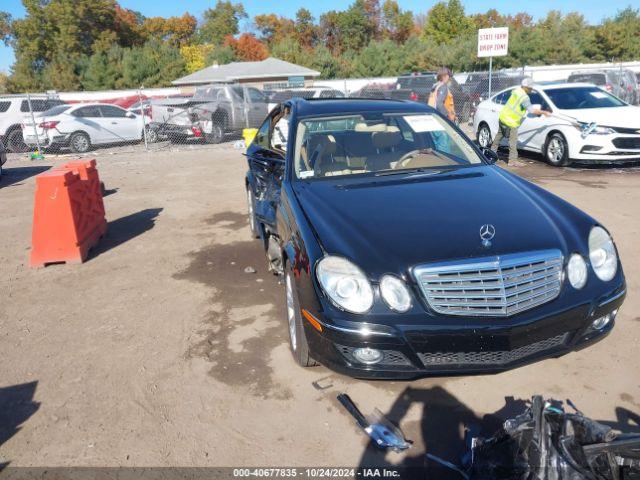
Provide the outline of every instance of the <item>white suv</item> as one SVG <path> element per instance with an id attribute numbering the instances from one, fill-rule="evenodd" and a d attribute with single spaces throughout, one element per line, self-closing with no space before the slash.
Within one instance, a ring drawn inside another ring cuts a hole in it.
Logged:
<path id="1" fill-rule="evenodd" d="M 30 148 L 24 143 L 23 138 L 21 125 L 24 119 L 25 115 L 30 115 L 29 100 L 26 95 L 9 95 L 5 96 L 0 96 L 0 140 L 6 147 L 9 152 L 24 152 Z M 35 115 L 51 108 L 65 103 L 55 96 L 38 94 L 30 95 L 31 107 Z"/>

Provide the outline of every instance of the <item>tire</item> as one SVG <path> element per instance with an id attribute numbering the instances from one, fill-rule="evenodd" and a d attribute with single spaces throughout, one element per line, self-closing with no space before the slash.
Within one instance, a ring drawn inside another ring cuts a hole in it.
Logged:
<path id="1" fill-rule="evenodd" d="M 290 268 L 285 268 L 285 301 L 287 317 L 287 325 L 289 333 L 290 347 L 293 356 L 297 364 L 303 367 L 312 367 L 318 364 L 310 355 L 302 318 L 299 305 L 297 293 L 293 276 L 293 273 Z"/>
<path id="2" fill-rule="evenodd" d="M 260 229 L 257 220 L 255 216 L 255 203 L 254 196 L 250 187 L 248 185 L 246 189 L 247 195 L 247 206 L 248 220 L 252 238 L 255 239 L 260 238 Z"/>
<path id="3" fill-rule="evenodd" d="M 29 146 L 24 143 L 22 132 L 20 129 L 15 129 L 8 134 L 6 142 L 7 147 L 7 151 L 15 153 L 22 153 L 26 152 L 30 150 Z"/>
<path id="4" fill-rule="evenodd" d="M 85 153 L 89 151 L 91 147 L 91 142 L 89 137 L 86 133 L 82 132 L 77 132 L 72 134 L 70 138 L 69 143 L 70 150 L 74 153 Z"/>
<path id="5" fill-rule="evenodd" d="M 211 144 L 217 144 L 221 143 L 224 138 L 224 129 L 222 123 L 218 121 L 212 120 L 212 129 L 211 133 L 204 133 L 204 139 L 206 143 Z"/>
<path id="6" fill-rule="evenodd" d="M 159 136 L 157 130 L 153 128 L 147 127 L 146 128 L 146 137 L 147 143 L 157 143 L 159 139 Z M 145 132 L 143 132 L 142 142 L 143 141 L 144 143 L 145 136 L 144 138 Z"/>
<path id="7" fill-rule="evenodd" d="M 568 155 L 569 149 L 565 137 L 561 134 L 556 132 L 550 135 L 545 142 L 543 153 L 546 161 L 551 165 L 560 167 L 567 166 L 571 163 Z"/>
<path id="8" fill-rule="evenodd" d="M 486 123 L 482 123 L 479 127 L 477 133 L 477 141 L 479 146 L 485 148 L 491 148 L 492 142 L 492 137 L 490 129 Z"/>

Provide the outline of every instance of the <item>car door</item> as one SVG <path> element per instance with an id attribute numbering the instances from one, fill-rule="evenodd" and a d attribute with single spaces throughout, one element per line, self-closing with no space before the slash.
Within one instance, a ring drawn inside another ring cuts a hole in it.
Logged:
<path id="1" fill-rule="evenodd" d="M 71 112 L 71 116 L 75 118 L 71 125 L 64 125 L 64 133 L 73 133 L 73 131 L 85 131 L 89 136 L 92 144 L 99 144 L 108 142 L 109 135 L 105 119 L 103 118 L 100 110 L 97 104 L 78 108 Z"/>
<path id="2" fill-rule="evenodd" d="M 248 96 L 249 100 L 249 119 L 251 127 L 257 127 L 263 122 L 268 112 L 268 100 L 264 94 L 257 89 L 252 87 L 247 87 L 247 94 L 245 98 Z"/>
<path id="3" fill-rule="evenodd" d="M 100 105 L 99 107 L 106 124 L 106 131 L 111 139 L 110 142 L 116 142 L 137 140 L 141 139 L 142 125 L 140 118 L 131 114 L 128 115 L 127 111 L 119 107 L 112 105 Z"/>
<path id="4" fill-rule="evenodd" d="M 271 146 L 271 136 L 273 132 L 273 123 L 274 113 L 279 112 L 281 108 L 277 108 L 262 123 L 252 143 L 248 146 L 246 155 L 248 160 L 249 172 L 249 184 L 255 200 L 254 209 L 258 221 L 275 228 L 275 218 L 284 171 L 285 160 L 282 152 L 275 151 Z"/>
<path id="5" fill-rule="evenodd" d="M 518 130 L 518 147 L 523 149 L 540 151 L 546 139 L 547 129 L 554 120 L 543 115 L 539 116 L 527 113 L 523 121 Z M 529 96 L 532 105 L 539 105 L 544 110 L 550 110 L 549 104 L 539 91 L 533 89 Z"/>
<path id="6" fill-rule="evenodd" d="M 488 124 L 492 134 L 493 139 L 494 138 L 499 129 L 499 116 L 502 109 L 512 93 L 512 89 L 500 93 L 491 98 L 490 100 L 481 104 L 481 106 L 476 114 L 479 120 L 482 118 Z M 482 111 L 479 111 L 481 107 Z"/>

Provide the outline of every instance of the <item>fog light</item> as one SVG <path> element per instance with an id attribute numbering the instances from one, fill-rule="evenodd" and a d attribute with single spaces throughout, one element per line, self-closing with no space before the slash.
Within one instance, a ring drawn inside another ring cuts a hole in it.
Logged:
<path id="1" fill-rule="evenodd" d="M 616 311 L 613 312 L 602 317 L 597 318 L 592 324 L 592 328 L 596 330 L 601 330 L 605 328 L 611 321 L 615 316 Z"/>
<path id="2" fill-rule="evenodd" d="M 383 357 L 383 353 L 379 350 L 366 347 L 367 348 L 358 348 L 353 351 L 353 355 L 357 361 L 366 364 L 375 364 L 381 361 Z"/>

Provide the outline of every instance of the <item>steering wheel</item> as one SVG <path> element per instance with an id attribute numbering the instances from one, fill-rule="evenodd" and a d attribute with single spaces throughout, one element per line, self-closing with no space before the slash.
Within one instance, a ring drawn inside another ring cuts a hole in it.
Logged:
<path id="1" fill-rule="evenodd" d="M 416 149 L 405 154 L 397 161 L 394 167 L 394 169 L 398 169 L 404 167 L 406 163 L 416 155 L 422 153 L 432 153 L 432 149 Z"/>

